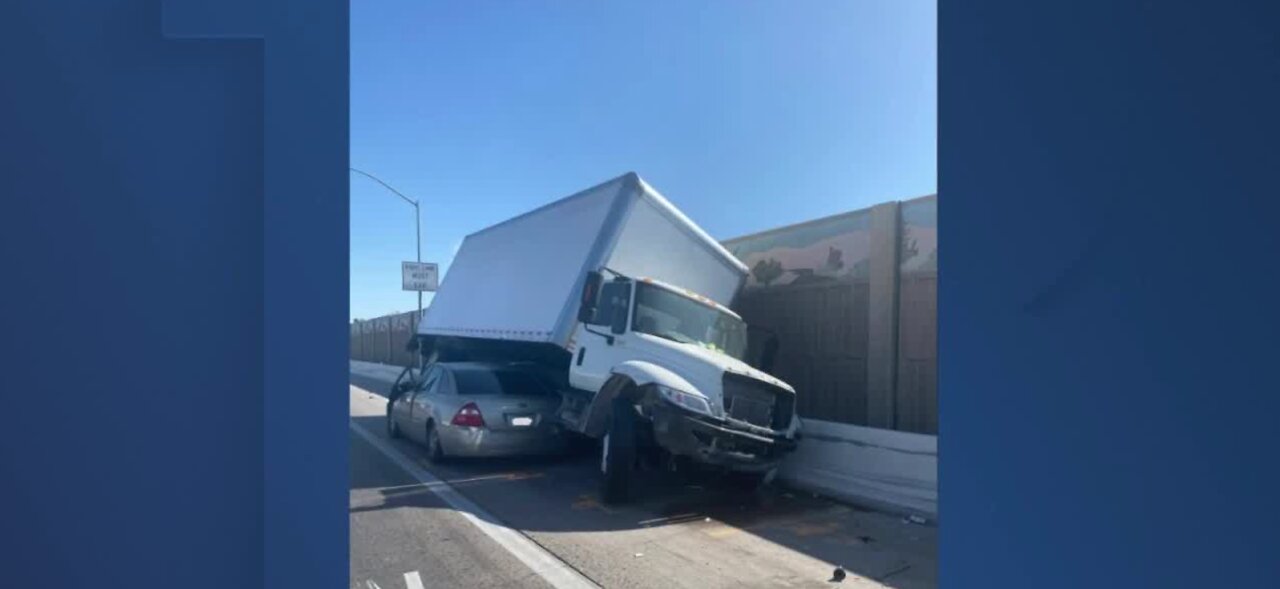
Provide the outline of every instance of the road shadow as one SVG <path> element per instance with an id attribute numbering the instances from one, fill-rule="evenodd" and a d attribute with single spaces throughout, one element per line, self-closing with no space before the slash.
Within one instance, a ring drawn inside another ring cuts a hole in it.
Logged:
<path id="1" fill-rule="evenodd" d="M 605 532 L 676 526 L 728 526 L 822 561 L 842 564 L 849 572 L 901 589 L 936 586 L 936 527 L 918 525 L 890 515 L 853 507 L 775 484 L 760 491 L 746 490 L 730 478 L 702 472 L 646 472 L 633 489 L 634 501 L 623 505 L 606 505 L 598 499 L 598 444 L 588 440 L 577 443 L 566 456 L 471 459 L 436 465 L 426 463 L 424 450 L 417 444 L 403 440 L 386 440 L 408 457 L 491 514 L 504 525 L 527 532 Z M 427 484 L 382 487 L 383 503 L 353 507 L 353 512 L 423 505 L 424 495 L 433 494 Z M 352 374 L 350 384 L 385 398 L 389 383 Z M 384 417 L 352 417 L 354 423 L 367 431 L 386 438 Z"/>

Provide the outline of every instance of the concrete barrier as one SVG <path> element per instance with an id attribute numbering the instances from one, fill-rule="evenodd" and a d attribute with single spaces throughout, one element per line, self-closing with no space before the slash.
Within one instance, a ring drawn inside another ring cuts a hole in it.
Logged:
<path id="1" fill-rule="evenodd" d="M 811 419 L 803 419 L 803 437 L 797 449 L 782 465 L 779 475 L 788 485 L 879 510 L 899 513 L 923 515 L 930 519 L 937 519 L 937 436 L 865 427 Z"/>

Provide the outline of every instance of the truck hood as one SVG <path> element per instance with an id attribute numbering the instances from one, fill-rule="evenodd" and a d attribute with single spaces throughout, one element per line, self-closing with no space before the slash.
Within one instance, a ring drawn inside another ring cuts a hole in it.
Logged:
<path id="1" fill-rule="evenodd" d="M 661 364 L 666 364 L 669 369 L 685 377 L 707 376 L 712 372 L 717 383 L 722 372 L 729 372 L 750 377 L 770 384 L 794 394 L 795 390 L 789 384 L 726 354 L 710 350 L 695 344 L 685 344 L 639 332 L 633 332 L 634 336 L 657 348 L 668 350 L 670 353 L 661 355 Z"/>

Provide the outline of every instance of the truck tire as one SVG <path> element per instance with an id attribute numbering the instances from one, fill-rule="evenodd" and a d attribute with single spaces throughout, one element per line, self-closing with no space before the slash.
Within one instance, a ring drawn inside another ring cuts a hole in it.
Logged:
<path id="1" fill-rule="evenodd" d="M 609 424 L 601 444 L 601 498 L 605 504 L 614 504 L 624 502 L 630 498 L 630 489 L 635 468 L 637 433 L 637 418 L 634 405 L 625 399 L 619 399 L 614 401 Z"/>

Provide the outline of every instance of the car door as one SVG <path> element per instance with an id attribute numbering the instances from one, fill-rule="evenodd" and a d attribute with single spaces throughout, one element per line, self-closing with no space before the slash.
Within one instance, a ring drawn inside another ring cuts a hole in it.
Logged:
<path id="1" fill-rule="evenodd" d="M 433 396 L 438 393 L 445 372 L 440 366 L 434 366 L 429 369 L 424 378 L 422 387 L 416 392 L 409 406 L 409 422 L 402 430 L 408 432 L 411 438 L 425 443 L 426 424 L 433 412 Z"/>
<path id="2" fill-rule="evenodd" d="M 393 405 L 393 416 L 401 432 L 411 439 L 416 439 L 417 432 L 412 430 L 412 414 L 415 400 L 425 386 L 426 380 L 430 375 L 431 368 L 422 370 L 422 380 L 412 389 L 404 392 L 398 397 Z"/>
<path id="3" fill-rule="evenodd" d="M 414 386 L 414 376 L 411 368 L 405 368 L 399 375 L 387 392 L 388 402 L 387 407 L 388 417 L 399 427 L 403 429 L 404 425 L 402 413 L 407 412 L 407 401 L 412 397 L 414 390 L 408 387 Z"/>
<path id="4" fill-rule="evenodd" d="M 388 408 L 391 418 L 396 424 L 399 429 L 404 432 L 409 424 L 409 417 L 411 402 L 419 387 L 417 385 L 397 393 L 394 388 L 401 386 L 407 372 L 401 375 L 394 385 L 390 393 L 393 399 L 389 404 Z"/>

